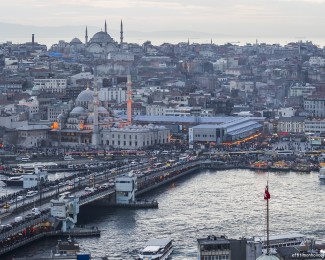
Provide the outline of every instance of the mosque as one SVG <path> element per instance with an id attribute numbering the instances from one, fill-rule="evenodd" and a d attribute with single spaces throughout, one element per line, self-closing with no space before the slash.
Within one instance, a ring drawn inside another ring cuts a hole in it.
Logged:
<path id="1" fill-rule="evenodd" d="M 82 146 L 102 147 L 106 149 L 112 148 L 125 149 L 137 149 L 156 144 L 163 144 L 169 142 L 170 130 L 162 126 L 146 125 L 147 126 L 132 125 L 132 106 L 131 83 L 130 75 L 128 81 L 127 119 L 121 118 L 115 116 L 103 106 L 98 97 L 97 78 L 96 76 L 93 91 L 88 87 L 78 95 L 74 103 L 71 100 L 69 104 L 70 110 L 59 115 L 57 121 L 52 123 L 50 134 L 51 142 L 53 146 L 67 146 L 71 147 Z"/>

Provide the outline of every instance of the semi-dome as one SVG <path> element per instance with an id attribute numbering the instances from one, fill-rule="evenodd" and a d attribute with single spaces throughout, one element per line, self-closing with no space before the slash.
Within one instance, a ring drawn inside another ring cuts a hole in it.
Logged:
<path id="1" fill-rule="evenodd" d="M 93 98 L 94 92 L 88 88 L 87 89 L 81 92 L 78 96 L 76 100 L 76 101 L 81 102 L 89 102 L 93 100 Z"/>
<path id="2" fill-rule="evenodd" d="M 102 106 L 98 107 L 98 113 L 108 113 L 107 109 Z"/>
<path id="3" fill-rule="evenodd" d="M 102 32 L 98 32 L 90 39 L 90 43 L 95 43 L 102 44 L 113 43 L 114 41 L 108 33 L 101 31 Z"/>
<path id="4" fill-rule="evenodd" d="M 70 45 L 78 44 L 82 44 L 81 40 L 78 38 L 74 38 L 70 41 Z"/>
<path id="5" fill-rule="evenodd" d="M 78 106 L 74 108 L 70 113 L 71 114 L 84 114 L 85 113 L 85 109 L 82 107 Z"/>

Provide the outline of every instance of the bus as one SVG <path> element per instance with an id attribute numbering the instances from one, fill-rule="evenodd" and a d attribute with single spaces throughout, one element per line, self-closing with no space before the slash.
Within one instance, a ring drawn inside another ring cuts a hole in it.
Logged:
<path id="1" fill-rule="evenodd" d="M 62 192 L 64 193 L 60 193 L 59 196 L 60 199 L 64 199 L 68 197 L 70 197 L 68 196 L 72 193 L 68 192 Z"/>

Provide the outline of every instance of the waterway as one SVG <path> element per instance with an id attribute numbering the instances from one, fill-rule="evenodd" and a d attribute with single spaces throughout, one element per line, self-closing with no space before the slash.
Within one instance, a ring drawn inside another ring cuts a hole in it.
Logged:
<path id="1" fill-rule="evenodd" d="M 100 238 L 78 238 L 84 252 L 91 252 L 93 257 L 108 256 L 108 259 L 136 259 L 138 249 L 141 249 L 147 239 L 169 237 L 174 239 L 175 249 L 172 260 L 197 259 L 197 246 L 196 239 L 205 237 L 211 234 L 220 235 L 225 235 L 232 238 L 246 237 L 265 234 L 265 220 L 266 204 L 263 198 L 265 186 L 268 179 L 270 195 L 271 233 L 277 234 L 291 232 L 300 232 L 320 240 L 325 239 L 324 218 L 324 203 L 325 185 L 319 184 L 318 173 L 268 173 L 245 170 L 227 170 L 225 171 L 203 171 L 194 173 L 172 183 L 146 194 L 143 198 L 150 199 L 157 199 L 159 203 L 159 209 L 130 210 L 87 207 L 81 208 L 79 219 L 79 224 L 95 226 L 102 230 Z M 29 245 L 17 250 L 6 259 L 11 259 L 12 255 L 21 256 L 49 255 L 51 249 L 55 247 L 56 239 L 50 238 Z"/>

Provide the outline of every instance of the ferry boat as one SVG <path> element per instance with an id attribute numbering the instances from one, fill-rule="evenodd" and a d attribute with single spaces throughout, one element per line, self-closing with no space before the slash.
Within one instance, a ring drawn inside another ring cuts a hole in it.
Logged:
<path id="1" fill-rule="evenodd" d="M 325 167 L 321 167 L 320 169 L 319 178 L 320 182 L 325 184 Z"/>
<path id="2" fill-rule="evenodd" d="M 38 183 L 44 183 L 48 181 L 48 177 L 47 170 L 45 169 L 35 167 L 33 173 L 30 173 L 19 176 L 14 176 L 2 181 L 8 186 L 19 186 L 25 188 L 30 188 L 38 185 Z"/>
<path id="3" fill-rule="evenodd" d="M 298 233 L 287 233 L 289 234 L 275 235 L 270 235 L 269 239 L 270 249 L 271 253 L 276 253 L 276 249 L 280 247 L 281 247 L 304 246 L 308 239 L 305 235 Z M 255 236 L 253 238 L 255 242 L 260 242 L 263 244 L 262 249 L 263 253 L 266 253 L 267 247 L 266 243 L 267 239 L 265 236 Z"/>
<path id="4" fill-rule="evenodd" d="M 144 249 L 142 249 L 139 255 L 139 260 L 166 260 L 171 254 L 173 250 L 172 240 L 170 239 L 150 239 L 146 244 Z"/>
<path id="5" fill-rule="evenodd" d="M 12 177 L 7 178 L 9 179 L 3 180 L 1 181 L 3 182 L 8 186 L 23 186 L 23 176 L 16 176 Z"/>

